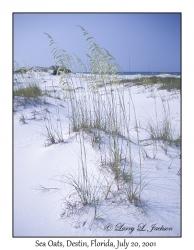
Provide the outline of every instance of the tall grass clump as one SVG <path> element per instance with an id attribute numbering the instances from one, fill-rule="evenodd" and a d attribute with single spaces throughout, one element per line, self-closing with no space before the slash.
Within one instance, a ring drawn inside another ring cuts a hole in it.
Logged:
<path id="1" fill-rule="evenodd" d="M 48 109 L 44 109 L 46 110 L 42 111 L 41 118 L 42 116 L 44 130 L 43 135 L 45 139 L 45 146 L 49 146 L 53 144 L 63 143 L 68 142 L 67 138 L 66 140 L 64 134 L 62 127 L 61 120 L 59 113 L 59 111 L 57 108 L 57 117 L 52 116 L 49 110 Z"/>
<path id="2" fill-rule="evenodd" d="M 131 106 L 130 93 L 129 93 L 129 103 L 124 102 L 124 88 L 118 84 L 122 79 L 122 71 L 112 55 L 106 49 L 101 47 L 91 35 L 82 27 L 78 26 L 82 32 L 86 40 L 88 47 L 88 51 L 87 56 L 90 74 L 88 75 L 84 74 L 86 68 L 83 62 L 75 55 L 71 55 L 66 51 L 60 48 L 49 34 L 45 33 L 50 41 L 51 51 L 56 65 L 69 69 L 71 73 L 65 73 L 60 74 L 60 78 L 61 90 L 65 98 L 68 98 L 69 122 L 70 130 L 79 133 L 83 132 L 89 135 L 91 138 L 92 145 L 97 145 L 100 152 L 100 168 L 104 171 L 106 170 L 114 176 L 114 183 L 117 189 L 117 191 L 127 188 L 127 197 L 128 201 L 133 202 L 134 194 L 134 189 L 137 194 L 137 189 L 134 185 L 133 176 L 133 159 L 131 145 L 131 139 L 129 126 L 131 125 L 130 118 Z M 84 168 L 85 164 L 82 164 L 82 179 L 69 178 L 70 184 L 76 191 L 82 199 L 83 204 L 88 204 L 92 202 L 91 196 L 88 196 L 89 192 L 89 187 L 93 184 L 89 184 L 86 169 Z M 84 153 L 84 145 L 80 140 L 80 146 L 82 151 L 81 155 L 85 162 L 86 156 Z M 139 201 L 141 198 L 141 185 L 138 185 L 139 193 Z M 139 150 L 140 165 L 141 170 L 141 153 Z M 73 74 L 75 67 L 79 73 Z M 135 113 L 135 108 L 133 105 L 133 110 Z M 136 145 L 140 148 L 140 143 Z"/>
<path id="3" fill-rule="evenodd" d="M 80 211 L 89 207 L 94 210 L 94 219 L 97 219 L 99 212 L 100 207 L 102 202 L 107 198 L 110 192 L 112 183 L 105 185 L 105 182 L 107 182 L 107 179 L 99 173 L 98 174 L 98 169 L 91 170 L 88 165 L 86 154 L 86 147 L 84 139 L 84 132 L 80 130 L 78 134 L 78 138 L 80 145 L 80 160 L 77 174 L 73 171 L 64 175 L 63 178 L 63 182 L 68 185 L 72 189 L 68 196 L 72 198 L 69 200 L 67 196 L 64 203 L 67 205 L 66 210 L 63 214 L 63 217 L 68 214 L 73 207 L 72 215 L 79 214 Z"/>
<path id="4" fill-rule="evenodd" d="M 155 142 L 159 142 L 163 143 L 163 148 L 166 154 L 167 154 L 168 148 L 170 146 L 180 146 L 180 139 L 179 141 L 180 136 L 179 134 L 175 134 L 175 126 L 173 126 L 170 108 L 168 101 L 162 96 L 159 90 L 157 91 L 159 96 L 158 101 L 163 108 L 159 109 L 158 108 L 157 105 L 159 105 L 159 103 L 157 103 L 155 94 L 153 94 L 154 103 L 155 111 L 155 117 L 150 117 L 149 115 L 149 118 L 145 127 L 149 135 L 149 139 L 150 139 Z"/>
<path id="5" fill-rule="evenodd" d="M 134 197 L 133 193 L 134 189 L 133 176 L 133 164 L 131 146 L 131 141 L 129 128 L 130 124 L 130 114 L 127 115 L 126 109 L 128 109 L 130 113 L 130 107 L 127 108 L 124 99 L 124 92 L 123 88 L 120 88 L 118 84 L 121 78 L 122 71 L 112 55 L 105 49 L 101 47 L 87 31 L 82 27 L 80 27 L 88 43 L 89 54 L 87 56 L 89 61 L 91 76 L 91 81 L 90 85 L 91 89 L 97 93 L 96 100 L 94 97 L 93 102 L 97 107 L 97 112 L 94 114 L 99 114 L 99 109 L 102 117 L 107 119 L 100 119 L 104 122 L 100 126 L 109 136 L 108 152 L 104 154 L 103 160 L 110 168 L 114 175 L 118 190 L 123 186 L 123 176 L 128 175 L 127 182 L 128 180 L 128 199 L 131 203 Z M 101 94 L 99 90 L 99 85 L 104 88 L 104 95 Z M 140 161 L 140 169 L 141 167 L 141 159 Z M 130 106 L 130 98 L 129 100 L 129 106 Z M 140 191 L 139 193 L 139 200 L 140 198 Z M 100 110 L 99 108 L 99 102 L 100 103 Z M 133 109 L 135 113 L 135 108 L 133 108 Z M 141 158 L 140 153 L 139 156 Z"/>

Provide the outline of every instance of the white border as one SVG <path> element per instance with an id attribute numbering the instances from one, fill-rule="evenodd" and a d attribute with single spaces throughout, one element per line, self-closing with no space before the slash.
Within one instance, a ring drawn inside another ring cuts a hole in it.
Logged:
<path id="1" fill-rule="evenodd" d="M 117 1 L 109 0 L 99 0 L 95 1 L 89 0 L 78 1 L 72 0 L 61 0 L 55 1 L 35 0 L 31 1 L 21 0 L 9 0 L 1 2 L 0 24 L 1 36 L 0 42 L 1 46 L 1 54 L 0 67 L 2 76 L 1 81 L 0 101 L 1 113 L 1 144 L 1 166 L 0 195 L 1 199 L 0 226 L 0 245 L 1 249 L 25 250 L 38 249 L 35 246 L 35 238 L 21 238 L 23 239 L 12 238 L 12 145 L 12 99 L 11 95 L 12 91 L 12 12 L 58 12 L 62 11 L 67 12 L 182 12 L 182 72 L 183 76 L 182 85 L 182 93 L 183 95 L 182 102 L 183 150 L 183 201 L 183 211 L 182 238 L 146 238 L 148 239 L 134 238 L 130 241 L 137 241 L 140 243 L 146 240 L 149 242 L 153 241 L 158 244 L 154 249 L 178 250 L 187 249 L 192 249 L 194 244 L 192 240 L 193 234 L 194 211 L 193 192 L 193 186 L 194 166 L 192 157 L 194 153 L 193 141 L 194 137 L 193 133 L 194 123 L 194 114 L 192 106 L 193 97 L 194 93 L 193 88 L 194 84 L 192 75 L 194 70 L 193 64 L 194 54 L 193 46 L 194 42 L 193 27 L 193 9 L 192 1 L 179 1 L 167 0 L 159 1 L 121 0 Z M 65 242 L 65 239 L 60 240 Z"/>

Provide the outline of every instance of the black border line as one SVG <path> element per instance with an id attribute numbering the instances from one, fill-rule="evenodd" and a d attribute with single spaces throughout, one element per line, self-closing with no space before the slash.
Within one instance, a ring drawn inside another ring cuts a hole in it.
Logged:
<path id="1" fill-rule="evenodd" d="M 182 238 L 182 12 L 12 12 L 12 238 L 61 238 L 65 239 L 74 238 L 86 239 L 84 238 L 95 239 L 102 238 L 104 239 L 119 238 L 125 239 L 138 238 L 142 239 L 143 238 L 154 238 L 152 239 L 161 238 L 165 239 L 176 238 Z M 102 236 L 48 236 L 14 236 L 14 119 L 13 104 L 14 98 L 13 91 L 13 87 L 14 73 L 13 75 L 14 67 L 14 15 L 16 14 L 111 14 L 165 14 L 180 14 L 180 76 L 181 80 L 180 97 L 180 124 L 181 130 L 180 128 L 181 136 L 181 149 L 180 172 L 180 177 L 181 181 L 180 196 L 180 236 L 125 236 L 108 236 L 110 237 Z"/>

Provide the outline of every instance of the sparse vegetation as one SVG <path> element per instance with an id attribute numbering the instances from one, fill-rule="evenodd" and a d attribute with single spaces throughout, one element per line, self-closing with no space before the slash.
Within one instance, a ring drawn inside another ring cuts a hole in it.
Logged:
<path id="1" fill-rule="evenodd" d="M 14 80 L 14 85 L 13 96 L 19 96 L 29 98 L 34 98 L 36 99 L 40 97 L 42 93 L 42 91 L 40 87 L 39 86 L 39 82 L 35 74 L 32 69 L 25 67 L 27 68 L 21 68 L 15 61 Z"/>
<path id="2" fill-rule="evenodd" d="M 151 77 L 142 77 L 131 80 L 127 79 L 123 79 L 118 82 L 121 84 L 128 84 L 131 86 L 137 85 L 142 86 L 148 87 L 149 86 L 153 86 L 153 85 L 157 86 L 158 90 L 165 90 L 169 91 L 176 90 L 180 90 L 181 86 L 181 79 L 178 77 L 165 77 L 153 76 Z"/>
<path id="3" fill-rule="evenodd" d="M 37 98 L 41 96 L 42 90 L 41 91 L 40 87 L 36 86 L 31 86 L 27 87 L 22 87 L 15 90 L 14 91 L 14 97 L 17 96 L 27 97 L 32 98 Z"/>

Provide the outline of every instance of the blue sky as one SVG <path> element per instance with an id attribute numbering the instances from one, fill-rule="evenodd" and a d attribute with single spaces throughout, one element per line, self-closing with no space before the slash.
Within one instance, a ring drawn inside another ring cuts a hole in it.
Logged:
<path id="1" fill-rule="evenodd" d="M 40 14 L 32 14 L 28 13 L 24 14 L 16 13 L 13 16 L 13 28 L 14 34 L 13 39 L 14 59 L 23 66 L 24 62 L 30 66 L 49 66 L 53 65 L 53 59 L 49 45 L 49 41 L 47 37 L 43 32 L 50 34 L 61 47 L 70 53 L 74 53 L 83 60 L 87 66 L 87 59 L 85 55 L 88 51 L 86 42 L 81 31 L 76 25 L 82 25 L 96 39 L 100 46 L 105 48 L 113 55 L 117 62 L 124 71 L 146 71 L 155 72 L 159 71 L 164 72 L 180 72 L 181 40 L 180 36 L 181 32 L 180 13 L 166 14 L 146 14 L 119 13 L 115 14 L 111 13 L 105 14 L 86 13 L 74 14 L 67 13 L 61 14 L 50 14 L 46 13 Z"/>

